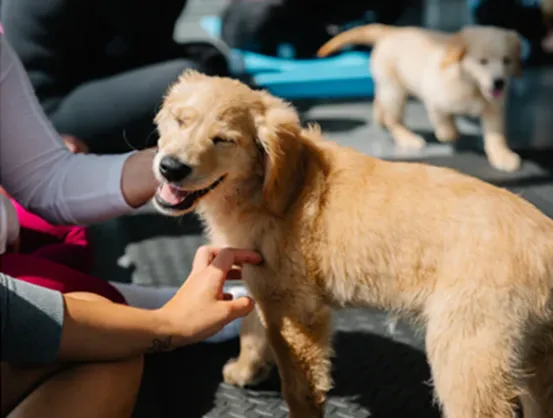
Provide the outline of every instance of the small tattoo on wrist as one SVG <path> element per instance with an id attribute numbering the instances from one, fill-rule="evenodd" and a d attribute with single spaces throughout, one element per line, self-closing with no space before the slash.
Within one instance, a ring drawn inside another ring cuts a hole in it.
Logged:
<path id="1" fill-rule="evenodd" d="M 171 349 L 172 341 L 172 337 L 170 336 L 165 337 L 167 338 L 154 338 L 152 341 L 152 345 L 148 348 L 147 353 L 157 353 L 169 351 Z"/>

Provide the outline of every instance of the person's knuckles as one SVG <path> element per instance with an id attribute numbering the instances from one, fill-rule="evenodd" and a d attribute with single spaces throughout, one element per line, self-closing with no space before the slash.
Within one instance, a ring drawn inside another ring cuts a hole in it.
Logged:
<path id="1" fill-rule="evenodd" d="M 231 305 L 231 315 L 238 317 L 244 316 L 248 313 L 254 308 L 254 304 L 253 300 L 247 297 L 241 297 L 229 302 L 229 305 Z"/>
<path id="2" fill-rule="evenodd" d="M 234 258 L 232 252 L 232 251 L 225 249 L 220 252 L 207 269 L 210 273 L 213 276 L 224 280 L 235 262 L 233 262 Z"/>
<path id="3" fill-rule="evenodd" d="M 207 245 L 202 245 L 197 249 L 193 262 L 193 269 L 204 268 L 208 266 L 217 255 L 221 249 L 218 247 Z"/>

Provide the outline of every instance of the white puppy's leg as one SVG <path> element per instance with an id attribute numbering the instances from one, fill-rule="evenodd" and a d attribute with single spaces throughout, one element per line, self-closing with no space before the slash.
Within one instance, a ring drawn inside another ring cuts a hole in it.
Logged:
<path id="1" fill-rule="evenodd" d="M 489 105 L 484 111 L 482 115 L 482 123 L 484 138 L 484 148 L 489 161 L 492 166 L 499 170 L 510 172 L 516 171 L 520 168 L 521 162 L 521 158 L 509 148 L 505 134 L 504 117 L 502 107 L 497 105 Z"/>
<path id="2" fill-rule="evenodd" d="M 451 142 L 456 141 L 459 137 L 459 133 L 456 127 L 455 122 L 453 115 L 445 113 L 434 107 L 430 105 L 426 105 L 427 112 L 430 120 L 434 128 L 435 135 L 437 139 L 441 142 Z"/>
<path id="3" fill-rule="evenodd" d="M 404 111 L 408 96 L 407 92 L 400 86 L 394 83 L 383 83 L 378 87 L 379 91 L 378 101 L 379 111 L 382 111 L 384 124 L 389 131 L 396 144 L 401 148 L 410 149 L 419 149 L 425 147 L 425 142 L 424 138 L 409 130 L 403 123 Z"/>

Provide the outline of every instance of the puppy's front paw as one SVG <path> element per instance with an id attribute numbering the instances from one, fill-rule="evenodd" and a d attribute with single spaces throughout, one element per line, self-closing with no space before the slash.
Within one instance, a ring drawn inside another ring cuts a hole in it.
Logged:
<path id="1" fill-rule="evenodd" d="M 241 387 L 255 385 L 266 379 L 270 373 L 272 368 L 272 364 L 267 362 L 263 363 L 253 363 L 242 361 L 239 359 L 230 359 L 223 368 L 223 376 L 225 383 Z"/>
<path id="2" fill-rule="evenodd" d="M 421 136 L 410 132 L 404 134 L 397 138 L 396 138 L 398 146 L 403 149 L 408 150 L 418 150 L 424 148 L 426 144 L 425 139 Z"/>
<path id="3" fill-rule="evenodd" d="M 435 135 L 438 141 L 444 143 L 446 143 L 453 142 L 459 139 L 459 133 L 455 128 L 451 127 L 438 127 L 440 128 L 436 128 Z"/>
<path id="4" fill-rule="evenodd" d="M 519 155 L 508 149 L 504 149 L 488 153 L 488 158 L 491 165 L 495 168 L 499 170 L 509 172 L 513 172 L 519 170 L 521 166 L 521 159 Z"/>

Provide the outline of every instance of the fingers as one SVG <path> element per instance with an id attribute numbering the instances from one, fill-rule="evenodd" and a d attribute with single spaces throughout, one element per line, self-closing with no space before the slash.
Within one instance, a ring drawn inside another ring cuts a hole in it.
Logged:
<path id="1" fill-rule="evenodd" d="M 257 252 L 250 250 L 217 247 L 213 246 L 203 246 L 198 249 L 194 258 L 192 269 L 195 270 L 201 269 L 216 264 L 215 266 L 217 270 L 227 273 L 233 265 L 247 263 L 254 264 L 258 264 L 262 262 L 262 258 Z"/>
<path id="2" fill-rule="evenodd" d="M 208 266 L 212 262 L 216 255 L 220 250 L 220 248 L 211 246 L 202 246 L 198 248 L 195 255 L 192 266 L 192 271 L 196 271 L 204 268 Z"/>
<path id="3" fill-rule="evenodd" d="M 259 264 L 262 260 L 261 256 L 257 253 L 253 251 L 247 250 L 231 249 L 227 248 L 220 251 L 215 257 L 211 263 L 206 269 L 214 273 L 221 277 L 225 278 L 234 265 L 246 263 L 255 264 Z"/>
<path id="4" fill-rule="evenodd" d="M 226 319 L 230 322 L 231 321 L 240 317 L 243 317 L 249 314 L 254 308 L 255 304 L 253 300 L 249 297 L 240 297 L 236 299 L 225 303 L 228 305 L 229 311 Z"/>

